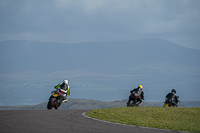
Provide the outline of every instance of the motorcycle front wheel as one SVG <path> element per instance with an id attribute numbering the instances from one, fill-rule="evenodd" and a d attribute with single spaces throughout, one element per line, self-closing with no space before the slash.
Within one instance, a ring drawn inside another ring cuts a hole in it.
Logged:
<path id="1" fill-rule="evenodd" d="M 135 101 L 132 100 L 128 102 L 127 107 L 134 107 L 135 105 Z"/>
<path id="2" fill-rule="evenodd" d="M 51 97 L 49 100 L 49 101 L 47 105 L 47 109 L 52 109 L 53 108 L 56 101 L 56 98 Z"/>

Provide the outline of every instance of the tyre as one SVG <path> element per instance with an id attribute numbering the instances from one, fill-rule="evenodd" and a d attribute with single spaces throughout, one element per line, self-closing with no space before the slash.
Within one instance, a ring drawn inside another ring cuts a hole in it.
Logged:
<path id="1" fill-rule="evenodd" d="M 137 107 L 136 103 L 138 102 L 135 100 L 134 100 L 132 104 L 133 107 Z"/>
<path id="2" fill-rule="evenodd" d="M 56 103 L 55 108 L 56 109 L 58 109 L 60 107 L 61 103 Z"/>
<path id="3" fill-rule="evenodd" d="M 132 100 L 127 103 L 127 107 L 133 107 L 133 100 Z"/>
<path id="4" fill-rule="evenodd" d="M 48 104 L 47 105 L 47 109 L 52 109 L 56 101 L 56 98 L 51 97 L 49 100 Z"/>

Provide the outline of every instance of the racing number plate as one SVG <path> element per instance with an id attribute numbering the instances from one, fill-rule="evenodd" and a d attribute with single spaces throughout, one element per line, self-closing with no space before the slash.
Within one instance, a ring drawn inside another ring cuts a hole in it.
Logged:
<path id="1" fill-rule="evenodd" d="M 169 107 L 169 105 L 170 104 L 166 103 L 165 102 L 164 107 Z"/>
<path id="2" fill-rule="evenodd" d="M 59 95 L 55 93 L 51 94 L 56 97 Z"/>

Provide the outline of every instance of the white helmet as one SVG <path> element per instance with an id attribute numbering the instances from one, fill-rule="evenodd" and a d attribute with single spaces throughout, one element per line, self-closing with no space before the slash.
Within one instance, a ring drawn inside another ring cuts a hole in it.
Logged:
<path id="1" fill-rule="evenodd" d="M 68 86 L 68 80 L 63 80 L 63 83 L 66 83 Z"/>

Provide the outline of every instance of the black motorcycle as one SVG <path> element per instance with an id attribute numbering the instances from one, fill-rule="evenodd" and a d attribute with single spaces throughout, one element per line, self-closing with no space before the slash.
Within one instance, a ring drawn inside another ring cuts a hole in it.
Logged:
<path id="1" fill-rule="evenodd" d="M 164 105 L 163 107 L 177 107 L 179 106 L 175 103 L 171 101 L 173 100 L 171 99 L 166 98 L 165 101 L 164 103 L 163 101 Z M 179 99 L 178 102 L 180 102 Z"/>
<path id="2" fill-rule="evenodd" d="M 127 107 L 138 107 L 141 103 L 142 102 L 138 100 L 139 96 L 138 95 L 134 93 L 135 94 L 131 93 L 129 97 L 130 97 L 128 102 L 127 103 Z"/>
<path id="3" fill-rule="evenodd" d="M 64 92 L 59 89 L 56 90 L 51 92 L 51 97 L 50 95 L 49 101 L 47 105 L 47 109 L 52 109 L 53 108 L 58 109 L 59 108 L 61 104 L 63 99 L 61 98 L 61 94 L 64 94 L 62 93 Z"/>

